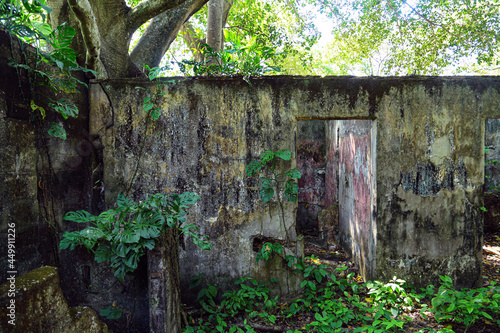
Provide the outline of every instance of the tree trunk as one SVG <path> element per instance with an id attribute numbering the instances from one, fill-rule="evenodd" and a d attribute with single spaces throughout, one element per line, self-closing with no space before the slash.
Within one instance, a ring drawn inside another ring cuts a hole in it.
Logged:
<path id="1" fill-rule="evenodd" d="M 139 69 L 147 63 L 151 68 L 157 66 L 170 44 L 175 38 L 181 26 L 188 18 L 202 7 L 209 0 L 151 0 L 143 1 L 133 8 L 127 7 L 125 0 L 69 0 L 72 6 L 68 6 L 68 0 L 48 0 L 48 4 L 53 10 L 49 17 L 53 28 L 67 21 L 71 26 L 84 34 L 79 33 L 73 46 L 79 55 L 79 64 L 84 65 L 86 61 L 95 69 L 104 68 L 105 73 L 99 77 L 113 78 L 144 77 L 144 73 Z M 142 24 L 155 17 L 149 26 L 156 34 L 146 34 L 147 43 L 140 43 L 134 50 L 134 59 L 137 63 L 132 60 L 129 54 L 129 46 L 133 34 Z M 75 13 L 71 12 L 70 7 L 72 7 Z M 89 46 L 89 50 L 86 49 L 85 45 Z"/>
<path id="2" fill-rule="evenodd" d="M 223 20 L 224 6 L 225 0 L 210 0 L 208 4 L 207 29 L 207 44 L 216 52 L 220 52 L 222 48 L 223 42 Z"/>
<path id="3" fill-rule="evenodd" d="M 185 22 L 205 4 L 209 0 L 188 0 L 183 4 L 171 10 L 166 11 L 153 19 L 131 54 L 131 60 L 140 68 L 147 64 L 150 68 L 159 66 L 161 60 L 167 50 L 176 37 L 182 26 Z"/>
<path id="4" fill-rule="evenodd" d="M 226 24 L 230 10 L 233 4 L 234 0 L 211 0 L 208 4 L 207 33 L 206 38 L 200 39 L 195 38 L 193 28 L 187 21 L 183 26 L 182 30 L 183 32 L 182 36 L 185 42 L 192 51 L 194 57 L 197 62 L 201 62 L 205 60 L 203 54 L 202 44 L 206 44 L 211 47 L 214 51 L 219 52 L 223 50 L 224 46 L 224 27 Z"/>
<path id="5" fill-rule="evenodd" d="M 160 237 L 158 243 L 154 249 L 148 252 L 149 291 L 150 313 L 150 333 L 181 333 L 180 292 L 179 267 L 179 243 L 178 230 L 166 227 L 166 231 Z"/>

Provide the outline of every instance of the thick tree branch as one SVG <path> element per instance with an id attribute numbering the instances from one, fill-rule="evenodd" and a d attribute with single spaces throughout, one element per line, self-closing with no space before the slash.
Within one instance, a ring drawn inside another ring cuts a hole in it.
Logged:
<path id="1" fill-rule="evenodd" d="M 160 63 L 161 59 L 177 35 L 182 25 L 209 0 L 187 0 L 182 5 L 166 11 L 154 18 L 130 55 L 133 62 L 140 68 L 147 64 L 150 67 L 157 67 Z"/>
<path id="2" fill-rule="evenodd" d="M 97 78 L 107 78 L 107 73 L 100 59 L 100 51 L 101 47 L 100 42 L 100 35 L 98 26 L 91 6 L 88 0 L 67 0 L 72 10 L 79 21 L 82 34 L 86 49 L 86 67 L 99 73 Z"/>
<path id="3" fill-rule="evenodd" d="M 150 19 L 164 12 L 182 5 L 191 1 L 187 0 L 148 0 L 141 3 L 132 9 L 128 14 L 128 26 L 132 32 L 134 31 Z"/>

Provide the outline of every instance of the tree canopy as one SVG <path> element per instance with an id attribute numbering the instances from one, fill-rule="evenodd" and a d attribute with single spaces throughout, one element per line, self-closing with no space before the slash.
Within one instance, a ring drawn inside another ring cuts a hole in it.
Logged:
<path id="1" fill-rule="evenodd" d="M 210 0 L 209 6 L 204 6 L 209 0 L 31 0 L 21 1 L 28 13 L 43 15 L 47 10 L 50 24 L 55 28 L 64 22 L 78 31 L 72 46 L 80 56 L 79 62 L 98 72 L 100 78 L 113 78 L 143 76 L 141 70 L 144 66 L 157 67 L 166 54 L 167 60 L 181 63 L 181 70 L 191 69 L 192 74 L 245 72 L 252 76 L 269 73 L 339 75 L 353 74 L 380 75 L 438 74 L 454 72 L 459 73 L 495 74 L 499 67 L 498 49 L 500 25 L 500 0 L 290 0 L 282 1 L 260 0 Z M 323 15 L 334 24 L 331 34 L 323 37 L 323 43 L 314 46 L 318 39 L 318 33 L 315 27 L 321 24 L 314 15 Z M 138 30 L 142 31 L 138 40 L 131 48 L 132 36 Z M 0 0 L 3 6 L 20 2 L 15 0 Z"/>
<path id="2" fill-rule="evenodd" d="M 181 37 L 176 41 L 173 52 L 167 54 L 167 62 L 179 63 L 178 58 L 185 58 L 180 65 L 182 71 L 186 72 L 186 65 L 194 65 L 193 72 L 213 74 L 235 74 L 240 73 L 252 75 L 273 74 L 279 73 L 296 74 L 304 72 L 312 58 L 309 51 L 317 40 L 318 34 L 308 13 L 300 10 L 297 2 L 279 2 L 268 0 L 217 0 L 224 2 L 222 19 L 218 26 L 214 26 L 214 22 L 210 19 L 213 9 L 212 0 L 208 5 L 192 16 L 190 20 L 185 23 L 181 31 Z M 210 32 L 214 30 L 219 31 L 218 44 L 214 45 Z M 191 56 L 193 61 L 185 61 Z M 213 58 L 218 58 L 214 64 Z M 295 63 L 297 58 L 301 59 Z"/>
<path id="3" fill-rule="evenodd" d="M 385 1 L 375 0 L 321 0 L 317 1 L 307 0 L 319 6 L 319 10 L 335 21 L 332 39 L 319 58 L 327 74 L 337 74 L 362 73 L 366 75 L 386 75 L 441 74 L 446 69 L 453 67 L 456 73 L 464 72 L 480 74 L 491 73 L 498 68 L 500 58 L 498 53 L 500 26 L 500 2 L 496 0 L 389 0 Z"/>

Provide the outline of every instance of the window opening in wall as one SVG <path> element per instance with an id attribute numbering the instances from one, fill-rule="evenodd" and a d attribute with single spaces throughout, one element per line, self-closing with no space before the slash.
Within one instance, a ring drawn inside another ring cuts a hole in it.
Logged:
<path id="1" fill-rule="evenodd" d="M 297 232 L 305 237 L 306 242 L 335 249 L 339 244 L 361 267 L 372 257 L 373 237 L 375 218 L 375 147 L 374 120 L 324 120 L 298 121 L 297 134 L 297 167 L 301 172 L 302 176 L 299 182 L 297 221 Z"/>

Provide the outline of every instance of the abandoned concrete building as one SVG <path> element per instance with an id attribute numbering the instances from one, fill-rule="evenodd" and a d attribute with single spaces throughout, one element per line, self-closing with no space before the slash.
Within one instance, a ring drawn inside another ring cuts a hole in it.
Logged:
<path id="1" fill-rule="evenodd" d="M 497 125 L 488 125 L 488 119 L 500 118 L 500 79 L 492 77 L 298 77 L 282 76 L 250 78 L 250 85 L 241 78 L 200 77 L 170 78 L 163 88 L 162 115 L 145 130 L 142 103 L 144 92 L 135 86 L 150 87 L 153 83 L 141 80 L 90 81 L 88 90 L 77 96 L 81 117 L 67 121 L 69 139 L 46 138 L 42 150 L 34 144 L 37 134 L 29 120 L 29 105 L 22 101 L 16 74 L 6 64 L 11 50 L 2 36 L 0 67 L 13 80 L 0 82 L 0 142 L 1 252 L 2 267 L 6 267 L 6 246 L 8 223 L 16 222 L 17 271 L 19 276 L 43 265 L 57 265 L 61 286 L 70 306 L 93 304 L 97 309 L 115 300 L 137 303 L 137 313 L 144 313 L 142 325 L 148 326 L 148 285 L 156 278 L 154 268 L 142 262 L 138 271 L 124 284 L 116 284 L 108 268 L 97 264 L 85 250 L 62 251 L 57 248 L 57 234 L 77 227 L 61 219 L 67 211 L 83 209 L 98 213 L 113 204 L 132 175 L 140 146 L 145 145 L 141 165 L 131 192 L 134 199 L 141 200 L 147 193 L 192 191 L 202 197 L 190 211 L 189 218 L 211 241 L 212 251 L 202 251 L 186 240 L 186 250 L 181 250 L 181 284 L 186 290 L 191 276 L 204 273 L 207 281 L 223 288 L 239 277 L 250 275 L 262 279 L 274 277 L 280 281 L 278 293 L 285 294 L 299 289 L 300 280 L 295 279 L 280 262 L 257 263 L 253 243 L 259 237 L 282 240 L 287 232 L 291 239 L 290 252 L 300 255 L 303 248 L 302 231 L 315 228 L 325 243 L 338 242 L 351 256 L 365 279 L 385 280 L 398 276 L 415 285 L 437 283 L 439 274 L 451 276 L 457 286 L 474 287 L 481 283 L 483 229 L 485 130 L 496 131 Z M 282 167 L 302 169 L 299 204 L 286 202 L 284 206 L 285 228 L 281 222 L 277 202 L 261 203 L 258 190 L 258 178 L 246 177 L 244 168 L 264 151 L 290 149 L 293 158 Z M 49 215 L 57 222 L 55 227 L 40 217 Z M 7 281 L 7 270 L 0 271 L 1 283 Z"/>

